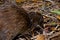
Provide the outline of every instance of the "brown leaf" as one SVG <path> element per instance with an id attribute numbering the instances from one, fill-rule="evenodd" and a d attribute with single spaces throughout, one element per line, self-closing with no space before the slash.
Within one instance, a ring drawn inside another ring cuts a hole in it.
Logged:
<path id="1" fill-rule="evenodd" d="M 35 40 L 45 40 L 45 36 L 43 35 L 37 35 L 36 37 L 38 38 Z"/>
<path id="2" fill-rule="evenodd" d="M 60 20 L 60 16 L 56 16 L 59 20 Z"/>

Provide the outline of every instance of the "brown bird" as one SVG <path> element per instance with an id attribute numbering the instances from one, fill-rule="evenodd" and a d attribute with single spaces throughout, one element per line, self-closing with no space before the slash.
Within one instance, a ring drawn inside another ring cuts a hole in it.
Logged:
<path id="1" fill-rule="evenodd" d="M 31 22 L 33 26 L 34 25 L 36 24 L 41 25 L 39 26 L 43 27 L 43 19 L 41 15 L 42 14 L 37 13 L 33 13 L 32 15 L 32 13 L 30 14 L 32 22 L 31 20 L 30 22 L 30 17 L 27 16 L 29 16 L 26 11 L 22 8 L 18 7 L 15 5 L 7 5 L 9 6 L 6 5 L 2 7 L 0 7 L 0 39 L 3 40 L 12 40 L 16 35 L 20 33 L 24 33 L 28 28 L 29 30 L 30 24 Z"/>

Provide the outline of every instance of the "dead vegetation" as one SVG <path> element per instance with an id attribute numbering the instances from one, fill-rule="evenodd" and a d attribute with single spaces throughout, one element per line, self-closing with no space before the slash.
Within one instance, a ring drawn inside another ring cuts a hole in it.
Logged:
<path id="1" fill-rule="evenodd" d="M 59 12 L 60 8 L 60 2 L 59 4 L 60 1 L 58 0 L 43 0 L 45 1 L 42 0 L 40 1 L 27 1 L 14 4 L 16 3 L 14 2 L 10 2 L 9 4 L 5 3 L 5 4 L 0 6 L 0 16 L 1 14 L 0 18 L 1 16 L 0 21 L 1 21 L 0 24 L 1 25 L 0 30 L 0 36 L 1 40 L 59 40 L 60 38 L 60 10 Z M 59 11 L 56 11 L 57 10 Z M 27 27 L 28 26 L 30 27 Z"/>

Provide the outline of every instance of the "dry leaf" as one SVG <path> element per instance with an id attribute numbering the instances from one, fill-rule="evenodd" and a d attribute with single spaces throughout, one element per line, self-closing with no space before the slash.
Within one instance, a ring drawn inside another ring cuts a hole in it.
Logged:
<path id="1" fill-rule="evenodd" d="M 38 38 L 35 40 L 45 40 L 45 36 L 43 35 L 37 35 L 36 37 Z"/>
<path id="2" fill-rule="evenodd" d="M 60 16 L 56 16 L 59 20 L 60 20 Z"/>
<path id="3" fill-rule="evenodd" d="M 16 0 L 16 2 L 20 3 L 26 1 L 24 0 Z"/>

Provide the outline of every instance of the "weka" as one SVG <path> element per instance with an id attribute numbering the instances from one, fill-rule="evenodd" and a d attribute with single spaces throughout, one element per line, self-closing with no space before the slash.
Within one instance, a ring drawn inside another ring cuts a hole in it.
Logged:
<path id="1" fill-rule="evenodd" d="M 17 35 L 20 33 L 22 33 L 26 31 L 28 28 L 29 30 L 30 24 L 30 20 L 26 11 L 22 8 L 18 7 L 14 5 L 6 5 L 2 7 L 0 7 L 0 40 L 11 40 Z"/>

